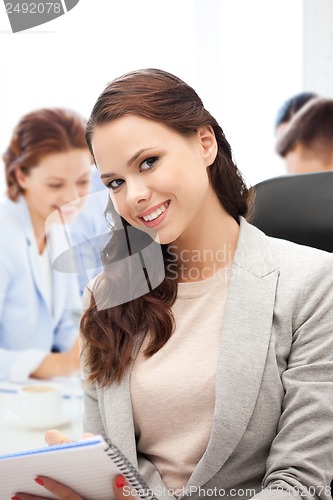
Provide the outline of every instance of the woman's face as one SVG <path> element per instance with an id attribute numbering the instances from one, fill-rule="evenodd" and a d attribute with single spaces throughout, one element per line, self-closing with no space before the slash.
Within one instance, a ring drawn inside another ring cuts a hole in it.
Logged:
<path id="1" fill-rule="evenodd" d="M 214 131 L 208 126 L 202 127 L 193 136 L 185 137 L 163 124 L 133 115 L 127 115 L 101 126 L 96 127 L 92 139 L 93 152 L 103 181 L 110 190 L 112 200 L 118 213 L 131 225 L 149 232 L 157 232 L 159 243 L 171 243 L 199 223 L 208 198 L 213 192 L 209 183 L 207 169 L 213 162 L 216 156 L 217 149 Z"/>
<path id="2" fill-rule="evenodd" d="M 17 178 L 20 185 L 24 192 L 23 194 L 25 198 L 30 211 L 33 222 L 40 223 L 44 222 L 51 213 L 62 207 L 61 211 L 63 215 L 63 219 L 67 223 L 72 221 L 82 207 L 84 202 L 81 198 L 89 194 L 90 187 L 91 157 L 89 153 L 86 149 L 74 149 L 67 152 L 54 153 L 47 155 L 41 159 L 36 167 L 31 168 L 28 174 L 24 174 L 21 170 L 17 170 Z"/>

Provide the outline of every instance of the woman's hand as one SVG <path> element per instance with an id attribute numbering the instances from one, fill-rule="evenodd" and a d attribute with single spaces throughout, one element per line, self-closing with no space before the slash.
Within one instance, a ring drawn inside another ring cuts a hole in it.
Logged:
<path id="1" fill-rule="evenodd" d="M 49 497 L 42 496 L 50 492 L 56 495 L 58 499 L 65 500 L 84 500 L 82 497 L 66 486 L 53 480 L 53 479 L 42 476 L 39 476 L 34 479 L 36 483 L 41 486 L 41 495 L 39 496 L 19 492 L 14 495 L 11 500 L 47 500 Z"/>
<path id="2" fill-rule="evenodd" d="M 61 500 L 84 500 L 84 498 L 79 495 L 71 489 L 49 478 L 42 476 L 38 476 L 35 480 L 39 485 L 55 495 Z M 116 500 L 134 500 L 126 493 L 125 495 L 123 489 L 127 484 L 122 474 L 115 477 L 113 484 L 113 490 Z M 17 493 L 11 500 L 46 500 L 49 498 L 42 496 L 38 496 L 22 493 Z M 43 495 L 43 492 L 41 488 L 41 495 Z"/>
<path id="3" fill-rule="evenodd" d="M 66 435 L 55 429 L 56 430 L 50 430 L 45 433 L 45 440 L 47 444 L 51 446 L 66 443 L 70 443 L 74 441 L 71 438 Z M 90 433 L 85 433 L 81 436 L 80 440 L 88 439 L 89 438 L 94 437 L 94 434 Z"/>
<path id="4" fill-rule="evenodd" d="M 51 353 L 46 355 L 41 363 L 34 372 L 29 375 L 32 377 L 42 379 L 55 377 L 56 376 L 68 376 L 75 372 L 78 372 L 80 369 L 80 352 L 79 339 L 77 338 L 69 351 L 65 352 L 57 353 Z"/>

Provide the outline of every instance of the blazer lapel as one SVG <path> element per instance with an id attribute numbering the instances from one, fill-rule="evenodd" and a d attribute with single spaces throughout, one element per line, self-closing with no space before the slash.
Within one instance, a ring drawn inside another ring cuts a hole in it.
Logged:
<path id="1" fill-rule="evenodd" d="M 24 233 L 27 244 L 27 251 L 34 282 L 37 290 L 43 299 L 47 307 L 46 292 L 46 284 L 43 279 L 40 268 L 40 264 L 38 258 L 38 251 L 30 215 L 27 205 L 23 196 L 21 196 L 18 201 L 19 202 L 12 203 L 11 208 L 12 213 L 18 221 Z"/>
<path id="2" fill-rule="evenodd" d="M 52 288 L 55 299 L 53 303 L 54 310 L 53 311 L 54 322 L 57 323 L 66 308 L 67 310 L 76 309 L 81 309 L 81 301 L 78 297 L 74 296 L 74 288 L 73 291 L 73 295 L 68 303 L 68 292 L 69 280 L 73 280 L 73 284 L 77 279 L 76 266 L 73 254 L 69 252 L 66 253 L 66 259 L 62 260 L 64 264 L 63 268 L 55 268 L 54 263 L 56 259 L 62 252 L 66 252 L 68 249 L 68 240 L 66 239 L 68 232 L 68 227 L 56 223 L 52 224 L 46 224 L 47 232 L 47 247 L 52 268 L 52 276 L 53 284 Z M 77 296 L 79 293 L 77 289 Z"/>
<path id="3" fill-rule="evenodd" d="M 211 479 L 229 458 L 245 431 L 253 411 L 260 386 L 269 344 L 278 275 L 278 271 L 269 263 L 262 258 L 262 247 L 264 235 L 242 221 L 239 242 L 234 262 L 225 315 L 216 383 L 216 400 L 212 431 L 206 451 L 191 476 L 186 486 L 201 486 Z"/>
<path id="4" fill-rule="evenodd" d="M 46 284 L 41 273 L 40 264 L 38 260 L 38 253 L 35 241 L 30 240 L 28 243 L 28 252 L 33 278 L 37 289 L 44 301 L 47 307 L 49 308 L 46 298 Z"/>

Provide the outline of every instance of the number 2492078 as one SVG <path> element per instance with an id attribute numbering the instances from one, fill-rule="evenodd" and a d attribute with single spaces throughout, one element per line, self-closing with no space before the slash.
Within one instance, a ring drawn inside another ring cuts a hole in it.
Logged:
<path id="1" fill-rule="evenodd" d="M 61 3 L 47 2 L 43 3 L 27 2 L 20 3 L 22 4 L 16 3 L 5 3 L 6 12 L 9 14 L 13 13 L 32 14 L 37 14 L 50 13 L 61 14 Z"/>

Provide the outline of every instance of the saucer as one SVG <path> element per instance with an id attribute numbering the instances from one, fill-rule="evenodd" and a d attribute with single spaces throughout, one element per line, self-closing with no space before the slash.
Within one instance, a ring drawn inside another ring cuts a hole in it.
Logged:
<path id="1" fill-rule="evenodd" d="M 6 423 L 18 427 L 26 429 L 37 430 L 47 430 L 56 427 L 60 427 L 65 425 L 69 423 L 71 419 L 69 412 L 64 410 L 55 419 L 51 419 L 43 421 L 26 421 L 23 416 L 18 413 L 14 411 L 9 409 L 5 409 L 1 414 L 1 419 Z"/>

